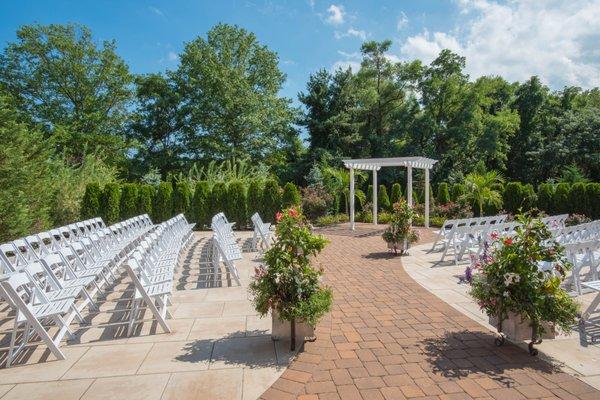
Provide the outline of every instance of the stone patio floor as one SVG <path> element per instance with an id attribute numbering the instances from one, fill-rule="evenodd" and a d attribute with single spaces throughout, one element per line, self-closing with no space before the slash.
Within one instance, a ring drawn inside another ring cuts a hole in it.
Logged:
<path id="1" fill-rule="evenodd" d="M 256 399 L 281 375 L 293 356 L 289 351 L 289 343 L 273 342 L 270 337 L 271 318 L 258 318 L 247 295 L 247 286 L 257 260 L 258 253 L 244 252 L 244 260 L 237 263 L 242 283 L 241 287 L 229 281 L 227 275 L 215 275 L 209 265 L 201 264 L 211 247 L 206 232 L 197 232 L 192 244 L 186 252 L 178 271 L 170 311 L 175 319 L 167 320 L 173 332 L 165 335 L 147 315 L 146 321 L 138 325 L 133 337 L 125 337 L 129 305 L 132 289 L 126 278 L 119 282 L 100 305 L 100 312 L 83 311 L 89 325 L 73 325 L 77 338 L 60 346 L 67 358 L 61 361 L 55 359 L 44 346 L 31 346 L 24 352 L 17 365 L 7 369 L 0 366 L 0 395 L 1 400 L 25 399 L 29 400 L 112 399 L 179 399 Z M 0 304 L 0 365 L 4 363 L 10 338 L 6 333 L 13 323 L 6 304 Z M 244 232 L 239 235 L 247 250 L 249 233 Z"/>
<path id="2" fill-rule="evenodd" d="M 415 398 L 448 400 L 453 399 L 600 399 L 600 391 L 538 357 L 531 357 L 526 351 L 510 343 L 498 348 L 494 344 L 494 334 L 470 316 L 464 314 L 431 293 L 408 275 L 402 265 L 401 258 L 392 256 L 387 252 L 379 232 L 368 226 L 359 225 L 356 232 L 351 233 L 343 226 L 322 230 L 332 242 L 318 258 L 325 271 L 326 282 L 334 289 L 334 305 L 331 314 L 318 325 L 316 342 L 305 343 L 304 349 L 275 383 L 262 395 L 262 399 L 362 399 L 366 400 Z M 422 230 L 422 242 L 432 240 L 431 232 Z"/>

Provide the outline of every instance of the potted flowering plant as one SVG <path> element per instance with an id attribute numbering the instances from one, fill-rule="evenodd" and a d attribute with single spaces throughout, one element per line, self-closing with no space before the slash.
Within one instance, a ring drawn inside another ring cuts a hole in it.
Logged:
<path id="1" fill-rule="evenodd" d="M 416 242 L 419 238 L 418 233 L 411 229 L 412 220 L 417 216 L 412 207 L 403 199 L 393 205 L 393 212 L 388 227 L 385 231 L 382 236 L 387 243 L 389 249 L 393 250 L 396 255 L 399 249 L 401 256 L 407 250 L 410 244 Z"/>
<path id="2" fill-rule="evenodd" d="M 276 239 L 272 246 L 265 252 L 264 259 L 265 264 L 256 268 L 254 278 L 249 287 L 257 313 L 264 316 L 271 310 L 273 323 L 272 335 L 274 339 L 286 336 L 288 331 L 291 339 L 291 349 L 295 349 L 296 330 L 304 337 L 314 336 L 314 327 L 320 318 L 331 309 L 332 299 L 332 289 L 321 284 L 322 268 L 314 268 L 311 264 L 311 259 L 323 250 L 327 242 L 322 236 L 313 234 L 307 221 L 297 208 L 292 207 L 276 214 Z"/>
<path id="3" fill-rule="evenodd" d="M 578 313 L 578 304 L 560 287 L 571 265 L 564 256 L 563 248 L 556 242 L 551 240 L 552 236 L 545 224 L 529 215 L 520 215 L 516 217 L 520 223 L 511 237 L 501 237 L 496 233 L 491 233 L 491 243 L 485 243 L 485 250 L 481 257 L 473 257 L 471 266 L 467 268 L 466 278 L 472 283 L 470 293 L 490 319 L 490 323 L 496 325 L 501 336 L 495 340 L 498 345 L 504 344 L 504 334 L 514 340 L 524 340 L 530 335 L 529 351 L 533 355 L 538 354 L 533 345 L 541 342 L 541 338 L 553 338 L 556 328 L 568 333 L 576 321 Z"/>

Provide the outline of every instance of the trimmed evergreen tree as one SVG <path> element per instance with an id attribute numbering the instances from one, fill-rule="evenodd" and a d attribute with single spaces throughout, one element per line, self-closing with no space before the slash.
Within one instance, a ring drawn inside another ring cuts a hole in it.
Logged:
<path id="1" fill-rule="evenodd" d="M 173 213 L 173 186 L 171 182 L 161 182 L 158 187 L 153 207 L 153 219 L 155 223 L 160 223 L 165 221 L 172 217 Z"/>
<path id="2" fill-rule="evenodd" d="M 100 205 L 102 193 L 100 186 L 97 182 L 87 184 L 85 191 L 82 201 L 80 213 L 82 219 L 89 219 L 97 217 L 100 215 Z"/>
<path id="3" fill-rule="evenodd" d="M 250 216 L 257 212 L 264 218 L 262 215 L 262 205 L 261 207 L 262 199 L 262 190 L 263 186 L 260 180 L 256 180 L 251 181 L 248 189 L 247 198 L 247 211 Z"/>
<path id="4" fill-rule="evenodd" d="M 588 211 L 586 215 L 595 220 L 600 218 L 600 183 L 588 183 L 586 186 L 586 202 Z"/>
<path id="5" fill-rule="evenodd" d="M 569 212 L 569 201 L 570 185 L 567 183 L 558 183 L 556 187 L 553 198 L 553 214 L 563 214 Z"/>
<path id="6" fill-rule="evenodd" d="M 153 216 L 153 206 L 154 198 L 156 193 L 156 189 L 152 186 L 147 184 L 142 184 L 138 186 L 137 211 L 138 215 L 148 214 L 149 216 Z"/>
<path id="7" fill-rule="evenodd" d="M 120 206 L 120 214 L 121 220 L 131 218 L 137 215 L 138 186 L 133 183 L 126 183 L 122 185 L 121 193 Z"/>
<path id="8" fill-rule="evenodd" d="M 283 189 L 282 200 L 282 204 L 283 208 L 288 208 L 292 206 L 298 206 L 301 204 L 301 200 L 300 193 L 298 189 L 295 184 L 289 182 L 284 185 Z"/>
<path id="9" fill-rule="evenodd" d="M 372 204 L 373 202 L 373 187 L 372 185 L 368 185 L 366 198 L 366 202 Z"/>
<path id="10" fill-rule="evenodd" d="M 208 182 L 204 181 L 198 181 L 196 184 L 192 205 L 193 215 L 192 220 L 197 224 L 196 229 L 202 229 L 210 225 L 211 220 L 210 209 L 210 192 Z"/>
<path id="11" fill-rule="evenodd" d="M 241 230 L 246 228 L 248 221 L 246 188 L 243 182 L 238 180 L 236 180 L 229 183 L 228 190 L 227 189 L 226 215 L 231 222 L 236 222 L 236 228 Z"/>
<path id="12" fill-rule="evenodd" d="M 101 215 L 106 225 L 110 225 L 119 222 L 120 218 L 120 185 L 117 183 L 109 183 L 104 186 L 101 198 L 101 204 L 100 209 Z"/>
<path id="13" fill-rule="evenodd" d="M 282 209 L 281 204 L 281 190 L 276 180 L 271 179 L 266 182 L 263 192 L 262 209 L 261 216 L 265 222 L 274 222 L 275 214 Z"/>
<path id="14" fill-rule="evenodd" d="M 190 215 L 191 197 L 191 191 L 189 185 L 186 181 L 180 181 L 175 184 L 173 194 L 173 215 L 177 215 L 183 213 L 189 221 L 191 219 Z"/>
<path id="15" fill-rule="evenodd" d="M 587 208 L 586 184 L 581 182 L 573 184 L 570 189 L 569 194 L 569 213 L 583 214 L 589 216 L 589 212 Z"/>
<path id="16" fill-rule="evenodd" d="M 537 206 L 537 197 L 534 188 L 532 184 L 522 185 L 521 196 L 521 202 L 523 211 L 529 211 Z"/>
<path id="17" fill-rule="evenodd" d="M 438 185 L 437 192 L 437 196 L 436 196 L 438 204 L 443 205 L 447 204 L 450 200 L 450 195 L 448 187 L 448 183 L 443 182 Z"/>
<path id="18" fill-rule="evenodd" d="M 451 199 L 453 202 L 457 202 L 461 196 L 465 193 L 465 189 L 464 185 L 459 183 L 456 183 L 451 186 L 451 191 L 450 196 L 451 194 Z"/>
<path id="19" fill-rule="evenodd" d="M 390 211 L 391 209 L 391 205 L 389 197 L 387 193 L 387 190 L 385 185 L 381 184 L 380 186 L 379 184 L 378 197 L 378 209 L 381 211 Z"/>
<path id="20" fill-rule="evenodd" d="M 220 212 L 226 213 L 227 189 L 225 183 L 221 182 L 217 182 L 212 188 L 209 202 L 210 206 L 210 214 L 209 218 L 212 219 L 213 216 Z"/>
<path id="21" fill-rule="evenodd" d="M 538 187 L 537 200 L 538 198 L 538 208 L 544 211 L 548 214 L 553 214 L 553 206 L 554 186 L 549 183 L 541 183 Z"/>
<path id="22" fill-rule="evenodd" d="M 509 212 L 516 215 L 523 206 L 522 202 L 523 198 L 523 185 L 519 182 L 510 182 L 506 184 L 503 195 L 503 199 L 504 209 Z"/>
<path id="23" fill-rule="evenodd" d="M 399 202 L 402 196 L 402 192 L 400 184 L 397 182 L 392 185 L 391 194 L 390 200 L 392 205 Z"/>

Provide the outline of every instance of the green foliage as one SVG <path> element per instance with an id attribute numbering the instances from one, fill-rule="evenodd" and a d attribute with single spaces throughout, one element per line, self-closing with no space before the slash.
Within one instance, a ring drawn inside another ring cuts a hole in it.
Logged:
<path id="1" fill-rule="evenodd" d="M 131 218 L 137 215 L 138 201 L 138 185 L 131 183 L 124 183 L 121 188 L 120 209 L 120 216 L 121 220 Z"/>
<path id="2" fill-rule="evenodd" d="M 503 201 L 504 209 L 509 212 L 513 214 L 517 214 L 522 206 L 523 194 L 523 185 L 519 182 L 508 182 L 505 187 L 503 195 Z"/>
<path id="3" fill-rule="evenodd" d="M 403 254 L 407 249 L 404 245 L 404 241 L 406 240 L 408 244 L 416 242 L 419 238 L 418 233 L 411 228 L 412 220 L 417 216 L 413 209 L 404 199 L 399 202 L 394 204 L 389 225 L 381 237 L 389 244 L 392 244 L 395 252 L 400 248 L 400 254 Z"/>
<path id="4" fill-rule="evenodd" d="M 262 181 L 258 180 L 251 180 L 248 188 L 247 201 L 247 210 L 250 216 L 257 212 L 262 213 L 262 198 L 263 186 Z"/>
<path id="5" fill-rule="evenodd" d="M 100 214 L 104 221 L 107 225 L 111 225 L 120 221 L 120 205 L 121 189 L 119 183 L 109 183 L 104 186 L 101 198 L 100 209 Z"/>
<path id="6" fill-rule="evenodd" d="M 153 204 L 156 193 L 156 189 L 152 186 L 147 184 L 140 184 L 138 187 L 137 212 L 138 215 L 148 214 L 149 216 L 153 216 Z"/>
<path id="7" fill-rule="evenodd" d="M 560 214 L 569 213 L 570 209 L 569 203 L 570 191 L 570 185 L 567 183 L 558 183 L 556 187 L 553 198 L 553 212 L 556 214 Z"/>
<path id="8" fill-rule="evenodd" d="M 159 223 L 164 222 L 173 216 L 173 186 L 171 182 L 161 182 L 158 187 L 156 195 L 154 199 L 153 210 L 153 223 Z"/>
<path id="9" fill-rule="evenodd" d="M 298 206 L 301 204 L 301 200 L 300 193 L 297 187 L 293 183 L 289 182 L 284 185 L 283 189 L 282 200 L 282 205 L 284 208 L 288 208 L 292 206 Z"/>
<path id="10" fill-rule="evenodd" d="M 202 229 L 210 225 L 212 215 L 210 214 L 211 208 L 210 204 L 211 198 L 211 192 L 207 181 L 200 181 L 196 183 L 196 185 L 192 205 L 193 214 L 192 221 L 195 221 L 197 229 Z"/>
<path id="11" fill-rule="evenodd" d="M 581 183 L 587 183 L 589 180 L 586 178 L 584 172 L 575 164 L 571 164 L 573 165 L 566 166 L 563 171 L 560 177 L 560 182 L 572 184 Z"/>
<path id="12" fill-rule="evenodd" d="M 276 240 L 264 256 L 266 266 L 261 266 L 256 269 L 255 275 L 249 286 L 255 308 L 260 315 L 265 315 L 273 309 L 278 315 L 280 319 L 285 321 L 302 320 L 313 326 L 331 309 L 333 294 L 331 289 L 320 284 L 322 271 L 311 266 L 311 260 L 323 250 L 328 241 L 321 236 L 313 235 L 307 222 L 301 214 L 295 209 L 288 209 L 283 214 L 279 214 L 276 229 Z"/>
<path id="13" fill-rule="evenodd" d="M 243 229 L 247 226 L 249 218 L 247 208 L 247 204 L 246 187 L 242 181 L 233 181 L 228 185 L 227 197 L 226 214 L 229 220 L 236 223 L 236 229 Z"/>
<path id="14" fill-rule="evenodd" d="M 484 216 L 484 206 L 488 205 L 496 209 L 500 209 L 502 206 L 502 196 L 500 192 L 496 190 L 496 185 L 503 182 L 502 177 L 495 171 L 489 171 L 482 175 L 475 172 L 468 174 L 465 178 L 466 191 L 461 198 L 467 202 L 475 206 L 479 216 Z"/>
<path id="15" fill-rule="evenodd" d="M 448 203 L 450 200 L 450 195 L 448 187 L 448 184 L 445 182 L 443 182 L 438 185 L 438 189 L 436 199 L 438 204 L 444 205 Z"/>
<path id="16" fill-rule="evenodd" d="M 379 184 L 378 197 L 378 206 L 379 210 L 384 211 L 390 211 L 391 209 L 391 205 L 390 200 L 388 196 L 386 186 L 382 184 L 380 186 Z"/>
<path id="17" fill-rule="evenodd" d="M 188 172 L 187 179 L 192 182 L 201 181 L 206 181 L 210 188 L 218 182 L 222 182 L 226 184 L 233 181 L 242 181 L 245 185 L 249 185 L 253 181 L 257 181 L 262 182 L 266 180 L 271 176 L 267 166 L 262 163 L 252 163 L 247 159 L 237 159 L 233 160 L 228 160 L 218 163 L 214 160 L 210 161 L 207 165 L 199 167 L 194 163 Z"/>
<path id="18" fill-rule="evenodd" d="M 569 192 L 569 213 L 574 214 L 581 214 L 585 215 L 589 217 L 589 210 L 587 206 L 586 184 L 582 182 L 577 182 L 572 185 Z"/>
<path id="19" fill-rule="evenodd" d="M 265 222 L 274 222 L 275 214 L 282 209 L 281 204 L 281 189 L 278 184 L 276 180 L 272 179 L 266 182 L 264 187 L 262 200 L 261 211 L 261 216 Z"/>
<path id="20" fill-rule="evenodd" d="M 534 188 L 532 184 L 526 184 L 522 185 L 522 189 L 521 193 L 522 197 L 521 201 L 522 207 L 524 212 L 532 209 L 537 206 L 537 197 Z"/>
<path id="21" fill-rule="evenodd" d="M 210 218 L 216 214 L 220 212 L 226 212 L 227 196 L 227 188 L 225 183 L 219 182 L 214 185 L 211 191 L 210 196 L 209 205 L 210 203 Z"/>
<path id="22" fill-rule="evenodd" d="M 464 184 L 456 183 L 451 186 L 451 200 L 454 202 L 458 201 L 463 195 L 465 192 L 465 188 Z"/>
<path id="23" fill-rule="evenodd" d="M 398 202 L 399 202 L 402 197 L 402 192 L 400 184 L 396 182 L 392 186 L 391 194 L 390 199 L 392 205 Z"/>
<path id="24" fill-rule="evenodd" d="M 304 213 L 311 221 L 315 221 L 322 217 L 327 213 L 328 205 L 333 199 L 333 196 L 329 193 L 320 185 L 312 185 L 302 189 L 302 209 Z"/>
<path id="25" fill-rule="evenodd" d="M 100 215 L 100 201 L 102 193 L 101 186 L 96 182 L 92 182 L 94 183 L 89 183 L 86 187 L 84 195 L 82 199 L 81 212 L 81 219 L 89 219 L 97 217 Z"/>
<path id="26" fill-rule="evenodd" d="M 590 218 L 595 220 L 600 219 L 600 183 L 588 183 L 586 187 L 586 194 L 587 202 L 586 200 L 587 208 L 588 212 L 586 213 Z"/>
<path id="27" fill-rule="evenodd" d="M 538 208 L 546 213 L 551 214 L 554 212 L 553 207 L 554 185 L 547 183 L 543 183 L 538 186 L 537 198 L 538 200 Z"/>
<path id="28" fill-rule="evenodd" d="M 348 214 L 344 213 L 338 213 L 340 214 L 329 215 L 325 215 L 317 218 L 315 222 L 316 226 L 328 226 L 342 223 L 349 222 L 349 218 Z"/>
<path id="29" fill-rule="evenodd" d="M 173 216 L 181 213 L 185 214 L 186 218 L 191 219 L 190 213 L 191 201 L 192 194 L 189 185 L 186 181 L 180 181 L 175 184 L 173 194 Z"/>

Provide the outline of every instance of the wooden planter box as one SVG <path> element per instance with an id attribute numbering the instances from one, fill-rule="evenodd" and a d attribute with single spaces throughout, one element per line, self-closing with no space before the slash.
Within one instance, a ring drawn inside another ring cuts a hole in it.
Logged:
<path id="1" fill-rule="evenodd" d="M 502 333 L 509 339 L 513 341 L 523 341 L 532 339 L 532 328 L 529 320 L 522 320 L 521 316 L 513 313 L 509 313 L 508 318 L 502 321 Z M 544 322 L 543 324 L 545 332 L 543 334 L 541 339 L 554 339 L 556 334 L 554 327 L 552 324 Z M 498 327 L 498 319 L 495 317 L 489 317 L 489 323 L 495 327 Z"/>
<path id="2" fill-rule="evenodd" d="M 272 340 L 289 340 L 291 337 L 291 325 L 290 321 L 281 321 L 276 310 L 272 310 Z M 295 326 L 296 334 L 296 341 L 299 343 L 303 342 L 305 338 L 314 338 L 314 328 L 304 321 L 296 320 Z"/>

